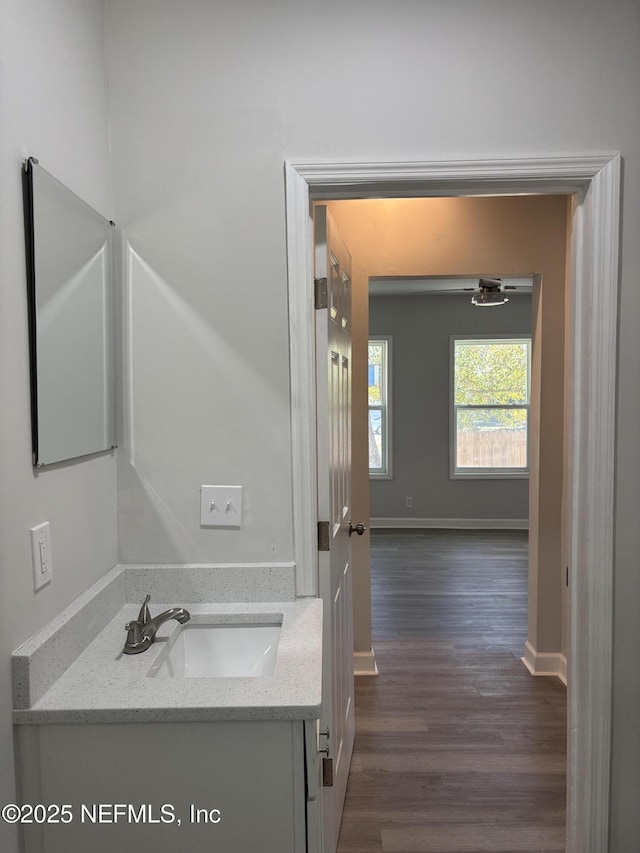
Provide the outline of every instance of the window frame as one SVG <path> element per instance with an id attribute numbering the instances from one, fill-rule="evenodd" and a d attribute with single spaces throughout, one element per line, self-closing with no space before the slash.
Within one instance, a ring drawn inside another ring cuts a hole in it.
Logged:
<path id="1" fill-rule="evenodd" d="M 449 371 L 450 383 L 450 423 L 449 438 L 450 480 L 478 479 L 528 479 L 530 470 L 530 428 L 531 394 L 532 336 L 528 334 L 500 333 L 496 334 L 459 334 L 450 336 Z M 458 406 L 455 402 L 455 344 L 460 341 L 485 343 L 489 342 L 527 344 L 527 404 L 473 406 L 467 405 Z M 457 446 L 457 409 L 472 409 L 474 408 L 482 409 L 493 408 L 501 408 L 526 409 L 527 417 L 527 468 L 458 468 L 456 456 Z"/>
<path id="2" fill-rule="evenodd" d="M 377 480 L 393 480 L 392 461 L 392 363 L 392 335 L 370 335 L 368 339 L 368 347 L 372 344 L 381 343 L 385 345 L 384 376 L 384 394 L 385 400 L 381 405 L 370 406 L 368 400 L 368 383 L 367 387 L 367 435 L 371 409 L 379 409 L 381 413 L 381 429 L 383 433 L 383 449 L 386 453 L 385 465 L 379 470 L 369 468 L 369 478 Z M 369 365 L 367 357 L 367 370 Z"/>

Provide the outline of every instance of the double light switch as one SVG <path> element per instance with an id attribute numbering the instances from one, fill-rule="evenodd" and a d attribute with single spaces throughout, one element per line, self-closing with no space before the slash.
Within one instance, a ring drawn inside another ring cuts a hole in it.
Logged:
<path id="1" fill-rule="evenodd" d="M 242 527 L 242 486 L 223 486 L 201 485 L 201 526 L 214 527 Z"/>

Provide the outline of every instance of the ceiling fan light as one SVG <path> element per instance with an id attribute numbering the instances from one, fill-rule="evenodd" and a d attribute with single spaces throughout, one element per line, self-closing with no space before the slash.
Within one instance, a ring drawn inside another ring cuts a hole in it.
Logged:
<path id="1" fill-rule="evenodd" d="M 498 291 L 487 290 L 483 290 L 478 293 L 474 293 L 471 300 L 472 304 L 479 307 L 489 307 L 503 305 L 509 301 L 507 297 L 502 293 Z"/>

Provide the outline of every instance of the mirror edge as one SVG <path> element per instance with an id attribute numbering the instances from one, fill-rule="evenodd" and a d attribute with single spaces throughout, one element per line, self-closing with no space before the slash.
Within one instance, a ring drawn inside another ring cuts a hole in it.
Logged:
<path id="1" fill-rule="evenodd" d="M 110 437 L 111 445 L 108 451 L 113 452 L 118 448 L 118 430 L 119 416 L 118 395 L 119 391 L 118 382 L 119 369 L 118 362 L 118 302 L 119 280 L 117 260 L 118 254 L 118 232 L 116 224 L 113 220 L 109 219 L 110 230 L 110 258 L 108 304 L 110 334 L 108 342 L 110 353 L 109 361 L 111 365 L 109 388 L 110 402 L 108 409 L 110 413 Z"/>
<path id="2" fill-rule="evenodd" d="M 29 157 L 23 160 L 22 175 L 26 271 L 28 323 L 30 386 L 31 425 L 32 441 L 32 466 L 38 466 L 38 422 L 37 399 L 37 359 L 36 310 L 35 254 L 34 196 L 33 191 L 33 164 L 40 162 L 35 158 Z"/>

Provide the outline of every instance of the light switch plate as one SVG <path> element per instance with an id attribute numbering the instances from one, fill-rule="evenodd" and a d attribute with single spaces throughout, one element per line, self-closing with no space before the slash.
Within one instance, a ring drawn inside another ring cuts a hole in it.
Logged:
<path id="1" fill-rule="evenodd" d="M 49 522 L 45 522 L 30 529 L 32 552 L 32 560 L 34 583 L 34 591 L 36 591 L 51 581 L 53 572 L 53 567 L 50 526 Z"/>
<path id="2" fill-rule="evenodd" d="M 242 527 L 242 486 L 227 486 L 201 485 L 201 526 L 214 527 Z"/>

